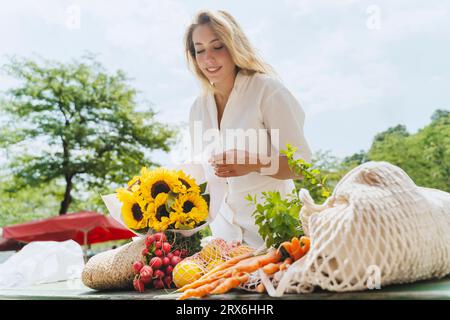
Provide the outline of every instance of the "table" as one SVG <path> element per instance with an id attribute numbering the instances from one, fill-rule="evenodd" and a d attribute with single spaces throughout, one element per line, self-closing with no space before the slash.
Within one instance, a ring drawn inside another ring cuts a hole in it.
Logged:
<path id="1" fill-rule="evenodd" d="M 96 291 L 86 287 L 82 283 L 80 279 L 47 284 L 36 285 L 28 288 L 4 289 L 0 289 L 0 299 L 7 300 L 15 299 L 38 300 L 62 300 L 66 299 L 75 300 L 83 299 L 96 300 L 141 300 L 174 299 L 174 296 L 164 296 L 167 292 L 163 290 L 148 289 L 143 293 L 139 293 L 135 291 Z M 318 290 L 309 294 L 286 294 L 280 299 L 297 300 L 345 300 L 352 299 L 373 300 L 412 299 L 429 299 L 450 300 L 450 276 L 442 279 L 423 281 L 410 284 L 393 285 L 377 290 L 377 289 L 358 292 L 341 293 L 337 293 Z M 234 290 L 226 294 L 211 296 L 204 298 L 217 300 L 230 299 L 248 300 L 275 299 L 265 294 L 260 294 L 250 293 L 240 290 Z"/>

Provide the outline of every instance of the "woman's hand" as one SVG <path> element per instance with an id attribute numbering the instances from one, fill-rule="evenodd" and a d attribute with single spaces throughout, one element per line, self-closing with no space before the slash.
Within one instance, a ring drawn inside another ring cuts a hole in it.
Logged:
<path id="1" fill-rule="evenodd" d="M 270 160 L 266 165 L 266 161 L 262 162 L 260 157 L 256 154 L 252 154 L 247 151 L 232 149 L 219 154 L 215 155 L 209 159 L 209 163 L 214 167 L 216 176 L 224 178 L 242 176 L 253 172 L 257 172 L 263 174 L 267 174 L 261 170 L 271 168 L 271 164 Z M 290 179 L 303 179 L 303 176 L 294 174 L 290 169 L 286 156 L 282 155 L 278 157 L 273 174 L 268 174 L 271 177 L 281 180 Z"/>
<path id="2" fill-rule="evenodd" d="M 224 178 L 242 176 L 253 172 L 260 172 L 262 165 L 259 160 L 257 155 L 249 153 L 248 151 L 232 149 L 216 155 L 215 155 L 209 159 L 209 163 L 214 167 L 216 176 Z"/>

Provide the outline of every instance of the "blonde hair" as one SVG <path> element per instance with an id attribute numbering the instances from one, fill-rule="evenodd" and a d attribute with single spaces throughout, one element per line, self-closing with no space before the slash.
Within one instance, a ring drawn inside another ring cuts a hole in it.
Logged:
<path id="1" fill-rule="evenodd" d="M 223 10 L 215 11 L 204 10 L 197 13 L 186 31 L 184 39 L 185 47 L 185 53 L 189 69 L 194 73 L 199 80 L 204 91 L 207 92 L 214 92 L 214 87 L 200 69 L 196 61 L 196 53 L 193 42 L 193 33 L 196 27 L 202 25 L 207 25 L 211 27 L 214 32 L 229 51 L 232 59 L 236 66 L 238 71 L 240 71 L 244 74 L 251 75 L 259 73 L 276 76 L 276 74 L 272 67 L 260 58 L 237 22 L 230 14 Z"/>

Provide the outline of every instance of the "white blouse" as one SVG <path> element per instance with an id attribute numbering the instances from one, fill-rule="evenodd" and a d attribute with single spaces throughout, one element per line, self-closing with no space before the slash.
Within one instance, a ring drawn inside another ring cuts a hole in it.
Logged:
<path id="1" fill-rule="evenodd" d="M 267 145 L 272 151 L 272 155 L 278 157 L 280 149 L 286 149 L 287 142 L 298 148 L 294 158 L 304 158 L 308 163 L 311 159 L 311 151 L 305 138 L 303 130 L 305 115 L 300 104 L 287 88 L 277 79 L 261 74 L 248 75 L 238 72 L 221 120 L 219 128 L 215 99 L 213 93 L 200 95 L 192 105 L 189 122 L 191 141 L 191 155 L 198 166 L 184 167 L 194 178 L 208 182 L 208 191 L 210 195 L 210 226 L 214 237 L 219 237 L 228 241 L 235 240 L 257 247 L 263 245 L 264 241 L 260 236 L 252 214 L 255 209 L 245 198 L 246 194 L 256 195 L 259 200 L 262 191 L 279 191 L 283 197 L 294 190 L 293 180 L 281 180 L 273 178 L 268 175 L 254 172 L 243 176 L 226 178 L 217 177 L 212 166 L 207 161 L 211 155 L 231 149 L 245 149 L 255 154 L 255 146 L 262 146 L 257 151 L 264 150 L 267 154 Z"/>

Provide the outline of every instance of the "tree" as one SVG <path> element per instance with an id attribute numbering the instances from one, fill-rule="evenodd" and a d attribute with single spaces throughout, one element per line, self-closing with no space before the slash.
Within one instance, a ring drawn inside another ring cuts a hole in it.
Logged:
<path id="1" fill-rule="evenodd" d="M 429 186 L 450 192 L 450 112 L 446 111 L 440 117 L 434 118 L 432 123 L 421 130 L 417 134 L 417 139 L 419 140 L 420 154 L 428 165 L 429 171 L 425 172 L 421 180 L 424 186 Z"/>
<path id="2" fill-rule="evenodd" d="M 450 113 L 443 110 L 438 110 L 433 115 L 431 123 L 414 134 L 409 134 L 404 126 L 396 126 L 397 130 L 390 129 L 376 136 L 368 154 L 369 160 L 382 161 L 387 161 L 402 168 L 414 181 L 418 185 L 439 189 L 450 192 Z M 380 137 L 382 135 L 383 139 L 376 139 Z"/>
<path id="3" fill-rule="evenodd" d="M 100 188 L 110 184 L 123 184 L 144 165 L 151 167 L 158 164 L 149 159 L 149 152 L 157 149 L 168 151 L 176 135 L 176 130 L 154 120 L 155 113 L 148 104 L 138 108 L 137 91 L 129 86 L 127 77 L 121 70 L 111 75 L 90 55 L 66 64 L 45 60 L 37 62 L 30 59 L 11 58 L 8 64 L 3 67 L 7 74 L 22 80 L 21 85 L 7 91 L 1 102 L 1 111 L 8 121 L 0 125 L 1 141 L 0 146 L 10 149 L 13 155 L 8 167 L 14 178 L 13 187 L 8 191 L 15 192 L 28 187 L 37 187 L 61 180 L 64 187 L 64 194 L 59 211 L 60 215 L 66 213 L 72 201 L 72 191 L 76 189 Z"/>
<path id="4" fill-rule="evenodd" d="M 383 141 L 386 137 L 386 136 L 395 135 L 399 136 L 400 137 L 405 137 L 409 135 L 408 130 L 407 132 L 406 126 L 402 125 L 397 125 L 397 126 L 389 128 L 385 131 L 378 134 L 374 137 L 374 141 L 377 142 Z"/>
<path id="5" fill-rule="evenodd" d="M 368 155 L 366 151 L 362 150 L 360 150 L 360 151 L 344 158 L 341 164 L 341 166 L 347 169 L 350 169 L 360 165 L 368 161 Z"/>
<path id="6" fill-rule="evenodd" d="M 443 118 L 447 118 L 450 113 L 450 111 L 441 109 L 437 109 L 433 114 L 431 118 L 433 122 Z"/>
<path id="7" fill-rule="evenodd" d="M 318 169 L 321 174 L 321 179 L 325 178 L 325 184 L 331 191 L 343 175 L 342 170 L 341 160 L 337 157 L 332 155 L 330 150 L 319 150 L 313 153 L 312 162 L 313 167 Z M 295 180 L 296 188 L 300 188 L 302 183 L 301 181 Z"/>
<path id="8" fill-rule="evenodd" d="M 353 168 L 371 160 L 376 161 L 386 161 L 402 168 L 413 180 L 417 185 L 439 189 L 450 192 L 450 111 L 438 109 L 432 115 L 430 124 L 413 134 L 409 133 L 404 125 L 397 125 L 375 135 L 369 151 L 362 150 L 341 160 L 333 156 L 328 152 L 319 151 L 314 154 L 313 161 L 314 166 L 320 170 L 322 174 L 327 177 L 327 186 L 332 190 L 338 181 Z"/>
<path id="9" fill-rule="evenodd" d="M 0 227 L 21 223 L 32 220 L 51 217 L 59 208 L 58 198 L 59 200 L 62 195 L 61 188 L 52 183 L 41 189 L 26 187 L 14 193 L 7 192 L 6 190 L 10 182 L 6 180 L 0 180 L 0 207 Z"/>

